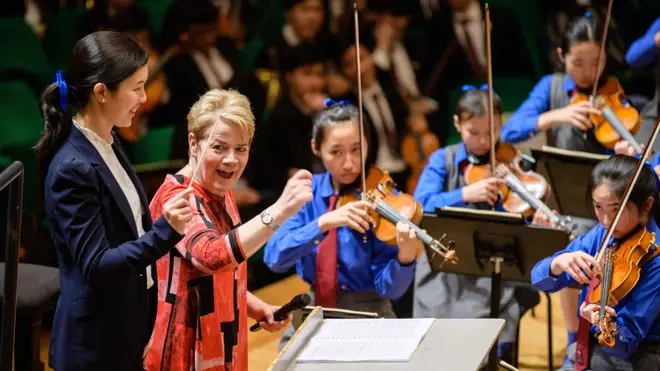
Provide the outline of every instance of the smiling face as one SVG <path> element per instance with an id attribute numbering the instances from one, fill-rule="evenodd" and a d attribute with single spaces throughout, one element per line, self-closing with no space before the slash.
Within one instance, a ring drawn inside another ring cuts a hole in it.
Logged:
<path id="1" fill-rule="evenodd" d="M 201 186 L 215 194 L 221 195 L 233 188 L 241 176 L 248 162 L 250 145 L 250 137 L 237 125 L 233 125 L 220 120 L 216 126 L 214 133 L 209 133 L 212 129 L 212 125 L 209 126 L 203 138 L 198 142 L 193 134 L 189 133 L 189 142 L 192 155 L 195 160 L 195 167 L 198 160 L 202 162 L 196 175 L 195 179 Z M 209 146 L 202 159 L 202 155 L 207 145 Z"/>
<path id="2" fill-rule="evenodd" d="M 114 91 L 109 91 L 103 99 L 102 110 L 102 114 L 113 124 L 118 127 L 128 127 L 132 124 L 132 120 L 137 110 L 146 100 L 146 95 L 144 87 L 148 74 L 148 67 L 145 65 L 140 68 L 128 78 L 120 83 Z"/>

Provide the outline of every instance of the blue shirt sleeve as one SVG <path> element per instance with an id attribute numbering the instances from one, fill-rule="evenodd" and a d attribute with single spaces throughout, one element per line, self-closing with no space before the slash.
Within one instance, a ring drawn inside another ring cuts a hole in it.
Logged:
<path id="1" fill-rule="evenodd" d="M 556 292 L 568 286 L 574 282 L 573 278 L 567 273 L 563 272 L 556 276 L 551 274 L 551 262 L 558 256 L 565 253 L 581 251 L 593 256 L 599 247 L 600 242 L 603 236 L 603 228 L 599 223 L 588 232 L 575 238 L 565 249 L 557 252 L 553 255 L 538 262 L 533 268 L 531 272 L 532 284 L 538 289 L 547 293 Z"/>
<path id="2" fill-rule="evenodd" d="M 660 165 L 660 153 L 656 153 L 656 154 L 652 156 L 651 161 L 650 161 L 652 166 L 654 167 L 658 165 Z"/>
<path id="3" fill-rule="evenodd" d="M 264 251 L 264 263 L 273 271 L 277 273 L 285 273 L 294 266 L 303 257 L 308 255 L 313 252 L 317 245 L 323 240 L 324 236 L 321 232 L 318 222 L 318 217 L 310 217 L 312 204 L 308 203 L 292 217 L 282 224 L 266 244 Z"/>
<path id="4" fill-rule="evenodd" d="M 550 95 L 552 75 L 548 75 L 543 77 L 535 86 L 528 97 L 509 119 L 502 129 L 500 137 L 503 141 L 513 144 L 527 140 L 537 134 L 537 123 L 540 115 L 548 111 L 550 106 Z"/>
<path id="5" fill-rule="evenodd" d="M 398 247 L 390 246 L 379 240 L 374 237 L 374 256 L 370 267 L 374 278 L 374 285 L 378 294 L 385 299 L 394 300 L 398 299 L 404 294 L 411 283 L 414 277 L 416 262 L 403 266 L 398 262 Z"/>
<path id="6" fill-rule="evenodd" d="M 463 206 L 462 192 L 461 188 L 451 191 L 444 191 L 444 187 L 447 171 L 445 167 L 446 157 L 446 149 L 439 149 L 430 156 L 428 162 L 421 175 L 418 181 L 413 197 L 422 204 L 424 212 L 435 212 L 436 209 L 446 206 Z"/>
<path id="7" fill-rule="evenodd" d="M 643 68 L 651 64 L 660 54 L 660 48 L 657 47 L 655 43 L 655 34 L 660 31 L 660 18 L 658 18 L 650 27 L 644 36 L 635 41 L 628 50 L 625 57 L 627 63 L 634 68 Z"/>
<path id="8" fill-rule="evenodd" d="M 609 354 L 620 358 L 627 359 L 637 351 L 639 345 L 647 336 L 656 319 L 660 313 L 660 257 L 656 257 L 644 265 L 641 271 L 641 275 L 637 284 L 629 294 L 613 308 L 617 311 L 616 319 L 619 332 L 615 346 L 611 348 L 605 347 L 600 347 L 603 351 Z"/>

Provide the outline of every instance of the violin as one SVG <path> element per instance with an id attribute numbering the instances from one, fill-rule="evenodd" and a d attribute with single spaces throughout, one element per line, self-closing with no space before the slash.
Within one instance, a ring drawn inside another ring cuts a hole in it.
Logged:
<path id="1" fill-rule="evenodd" d="M 642 153 L 642 148 L 633 136 L 638 132 L 642 122 L 640 114 L 626 99 L 622 88 L 617 79 L 613 77 L 607 77 L 602 85 L 598 84 L 600 77 L 597 73 L 592 88 L 591 97 L 583 93 L 578 93 L 573 96 L 569 104 L 575 104 L 585 101 L 589 101 L 602 111 L 602 115 L 590 114 L 589 118 L 593 125 L 594 136 L 599 143 L 605 147 L 612 149 L 617 142 L 623 139 L 629 142 L 637 154 Z M 609 0 L 601 41 L 599 57 L 596 71 L 601 71 L 604 66 L 607 36 L 611 18 L 612 0 Z"/>
<path id="2" fill-rule="evenodd" d="M 439 240 L 435 239 L 419 227 L 423 214 L 422 205 L 410 195 L 402 192 L 396 192 L 396 186 L 388 172 L 372 167 L 367 181 L 364 161 L 361 162 L 361 188 L 356 192 L 345 195 L 338 200 L 338 207 L 347 203 L 362 200 L 366 201 L 375 206 L 374 211 L 369 214 L 374 220 L 373 234 L 380 240 L 390 245 L 396 245 L 396 223 L 401 222 L 407 224 L 414 230 L 418 238 L 440 258 L 442 264 L 448 261 L 454 264 L 458 263 L 458 258 L 453 248 L 453 240 L 445 245 L 442 241 L 445 236 Z M 357 74 L 358 96 L 358 116 L 360 136 L 360 152 L 363 159 L 365 158 L 363 108 L 361 74 Z M 361 71 L 358 6 L 354 0 L 354 18 L 357 71 Z"/>
<path id="3" fill-rule="evenodd" d="M 446 234 L 437 240 L 432 237 L 418 226 L 423 216 L 423 206 L 409 194 L 396 191 L 395 185 L 388 172 L 372 166 L 366 181 L 366 192 L 349 192 L 340 196 L 337 202 L 337 208 L 349 203 L 363 200 L 375 205 L 375 212 L 369 212 L 374 221 L 373 232 L 378 239 L 389 245 L 396 245 L 396 223 L 401 222 L 409 225 L 416 233 L 419 239 L 436 254 L 453 263 L 457 263 L 458 259 L 453 249 L 454 242 L 450 241 L 445 245 L 444 241 Z"/>
<path id="4" fill-rule="evenodd" d="M 641 146 L 633 136 L 639 131 L 642 121 L 640 114 L 626 99 L 622 88 L 616 77 L 607 77 L 604 83 L 598 89 L 593 99 L 585 93 L 579 92 L 572 96 L 570 103 L 571 105 L 580 103 L 586 101 L 592 101 L 596 107 L 602 110 L 602 115 L 594 114 L 590 114 L 590 119 L 593 125 L 593 129 L 595 137 L 604 147 L 612 149 L 616 143 L 622 139 L 628 141 L 638 154 L 642 152 Z"/>
<path id="5" fill-rule="evenodd" d="M 440 148 L 440 142 L 436 136 L 427 130 L 421 133 L 410 133 L 404 137 L 401 146 L 401 154 L 403 159 L 409 166 L 411 170 L 411 174 L 407 180 L 406 189 L 407 193 L 413 193 L 423 170 L 427 164 L 429 156 L 438 149 Z"/>
<path id="6" fill-rule="evenodd" d="M 622 242 L 617 244 L 609 244 L 603 254 L 602 271 L 595 275 L 601 284 L 594 289 L 587 299 L 591 303 L 600 305 L 599 316 L 599 331 L 597 335 L 599 343 L 604 346 L 611 347 L 615 345 L 616 329 L 613 325 L 614 321 L 606 315 L 605 307 L 612 307 L 630 293 L 640 278 L 642 265 L 647 261 L 654 257 L 660 252 L 656 243 L 655 234 L 650 232 L 645 227 L 640 227 Z"/>
<path id="7" fill-rule="evenodd" d="M 523 170 L 520 164 L 523 160 L 520 152 L 509 143 L 497 143 L 495 153 L 496 162 L 494 176 L 504 180 L 505 184 L 499 186 L 501 204 L 506 211 L 521 214 L 527 217 L 531 217 L 539 206 L 535 208 L 533 199 L 541 203 L 546 202 L 550 196 L 551 188 L 545 178 L 531 170 Z M 490 177 L 492 173 L 490 164 L 485 163 L 471 155 L 470 159 L 471 163 L 465 168 L 464 174 L 465 182 L 469 185 Z"/>

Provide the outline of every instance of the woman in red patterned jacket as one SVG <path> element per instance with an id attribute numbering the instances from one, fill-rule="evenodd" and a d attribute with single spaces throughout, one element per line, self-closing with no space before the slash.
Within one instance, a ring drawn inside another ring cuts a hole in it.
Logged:
<path id="1" fill-rule="evenodd" d="M 188 117 L 189 164 L 174 175 L 168 175 L 151 202 L 151 216 L 160 216 L 163 203 L 191 184 L 194 192 L 190 197 L 193 219 L 186 225 L 184 238 L 171 252 L 158 261 L 158 288 L 159 296 L 157 317 L 150 347 L 147 351 L 145 366 L 148 371 L 229 370 L 247 371 L 247 319 L 268 318 L 262 325 L 266 330 L 277 331 L 287 325 L 291 319 L 273 323 L 273 312 L 277 307 L 270 306 L 247 291 L 247 258 L 264 245 L 279 224 L 294 214 L 312 197 L 310 172 L 302 170 L 295 174 L 289 181 L 278 201 L 260 215 L 242 225 L 232 190 L 248 162 L 250 144 L 254 134 L 254 119 L 248 99 L 236 91 L 215 89 L 206 93 L 192 107 Z"/>

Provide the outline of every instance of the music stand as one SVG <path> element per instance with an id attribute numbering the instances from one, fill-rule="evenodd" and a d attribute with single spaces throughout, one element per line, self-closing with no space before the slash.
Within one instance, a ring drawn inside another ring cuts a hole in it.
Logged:
<path id="1" fill-rule="evenodd" d="M 380 317 L 378 313 L 372 312 L 355 311 L 336 308 L 327 308 L 323 307 L 323 319 L 349 319 L 370 318 L 375 319 Z M 292 322 L 293 327 L 297 330 L 302 322 L 304 322 L 307 318 L 317 307 L 313 306 L 305 306 L 307 307 L 295 311 L 292 313 L 293 317 Z"/>
<path id="2" fill-rule="evenodd" d="M 586 201 L 587 185 L 593 169 L 599 162 L 610 157 L 606 155 L 566 150 L 548 146 L 544 146 L 540 149 L 532 149 L 532 155 L 537 161 L 537 172 L 546 177 L 551 185 L 553 201 L 559 214 L 586 219 L 593 220 L 592 212 L 588 207 Z"/>
<path id="3" fill-rule="evenodd" d="M 420 226 L 431 234 L 450 232 L 447 237 L 455 242 L 454 247 L 459 259 L 458 264 L 443 264 L 428 247 L 427 252 L 432 270 L 481 277 L 488 277 L 492 278 L 491 289 L 491 318 L 499 318 L 501 294 L 501 280 L 527 283 L 531 281 L 530 271 L 537 262 L 566 247 L 569 241 L 569 235 L 561 230 L 526 224 L 522 216 L 518 214 L 461 208 L 448 207 L 436 210 L 436 215 L 425 214 Z M 489 369 L 493 371 L 497 370 L 497 346 L 490 349 L 489 362 Z"/>

